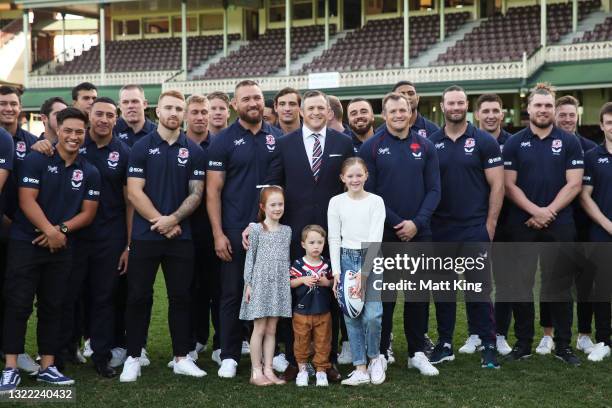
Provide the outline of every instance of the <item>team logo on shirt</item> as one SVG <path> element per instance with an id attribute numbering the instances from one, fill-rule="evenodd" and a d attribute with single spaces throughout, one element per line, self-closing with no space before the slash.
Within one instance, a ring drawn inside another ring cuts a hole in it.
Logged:
<path id="1" fill-rule="evenodd" d="M 158 146 L 157 148 L 151 149 L 149 149 L 149 155 L 161 155 L 161 152 Z"/>
<path id="2" fill-rule="evenodd" d="M 75 169 L 72 174 L 71 183 L 74 189 L 78 189 L 82 185 L 83 177 L 83 171 L 78 169 Z"/>
<path id="3" fill-rule="evenodd" d="M 475 139 L 473 138 L 469 138 L 465 140 L 464 151 L 469 154 L 470 154 L 474 151 L 475 145 Z"/>
<path id="4" fill-rule="evenodd" d="M 420 144 L 416 143 L 412 143 L 410 146 L 411 151 L 412 149 L 412 154 L 415 159 L 421 159 L 422 155 L 421 147 Z"/>
<path id="5" fill-rule="evenodd" d="M 127 140 L 128 138 L 128 134 L 126 133 L 119 133 L 118 136 L 121 139 Z"/>
<path id="6" fill-rule="evenodd" d="M 179 165 L 181 166 L 185 166 L 187 163 L 189 156 L 189 150 L 186 148 L 180 148 L 178 152 L 177 160 Z"/>
<path id="7" fill-rule="evenodd" d="M 87 148 L 86 147 L 82 147 L 80 148 L 79 149 L 79 154 L 86 154 L 87 150 Z"/>
<path id="8" fill-rule="evenodd" d="M 439 142 L 441 143 L 436 143 L 435 146 L 436 149 L 444 149 L 445 147 L 445 143 L 443 142 Z"/>
<path id="9" fill-rule="evenodd" d="M 530 141 L 526 141 L 528 142 L 521 142 L 520 146 L 523 147 L 531 147 L 531 145 Z"/>
<path id="10" fill-rule="evenodd" d="M 558 139 L 556 139 L 552 141 L 551 149 L 553 154 L 556 155 L 560 154 L 562 147 L 562 140 Z"/>
<path id="11" fill-rule="evenodd" d="M 49 164 L 48 168 L 48 172 L 54 174 L 58 174 L 58 166 L 50 166 Z"/>
<path id="12" fill-rule="evenodd" d="M 27 148 L 26 147 L 26 143 L 22 141 L 18 141 L 15 146 L 16 154 L 19 159 L 23 159 L 25 157 Z"/>
<path id="13" fill-rule="evenodd" d="M 387 148 L 379 148 L 378 150 L 378 154 L 381 155 L 390 155 L 391 153 L 389 147 L 385 147 Z"/>
<path id="14" fill-rule="evenodd" d="M 427 137 L 427 130 L 425 129 L 419 129 L 417 133 L 418 135 L 423 137 Z"/>
<path id="15" fill-rule="evenodd" d="M 240 138 L 242 139 L 234 140 L 235 147 L 236 146 L 245 145 L 245 142 L 244 138 Z"/>
<path id="16" fill-rule="evenodd" d="M 119 165 L 118 164 L 120 156 L 119 152 L 113 151 L 114 152 L 110 152 L 108 157 L 107 159 L 107 163 L 110 168 L 115 168 Z"/>
<path id="17" fill-rule="evenodd" d="M 266 135 L 266 146 L 269 151 L 274 151 L 276 146 L 276 141 L 274 137 L 275 136 L 268 134 L 270 135 Z"/>
<path id="18" fill-rule="evenodd" d="M 608 164 L 609 162 L 609 158 L 607 157 L 603 158 L 599 158 L 598 161 L 599 164 Z"/>

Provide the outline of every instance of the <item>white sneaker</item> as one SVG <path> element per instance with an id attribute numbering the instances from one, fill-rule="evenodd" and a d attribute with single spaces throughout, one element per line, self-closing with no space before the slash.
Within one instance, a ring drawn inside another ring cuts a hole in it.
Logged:
<path id="1" fill-rule="evenodd" d="M 343 342 L 342 341 L 341 353 L 339 353 L 338 358 L 337 360 L 338 364 L 351 364 L 352 362 L 352 354 L 350 348 L 350 343 L 347 341 Z"/>
<path id="2" fill-rule="evenodd" d="M 118 347 L 114 347 L 116 348 L 111 349 L 111 358 L 109 364 L 110 367 L 115 368 L 119 367 L 119 366 L 123 365 L 126 360 L 127 356 L 127 350 L 124 348 Z"/>
<path id="3" fill-rule="evenodd" d="M 150 365 L 150 360 L 149 360 L 147 352 L 145 348 L 142 348 L 141 353 L 141 355 L 139 359 L 142 367 L 145 367 Z"/>
<path id="4" fill-rule="evenodd" d="M 82 353 L 84 357 L 88 358 L 92 356 L 93 355 L 93 351 L 91 347 L 91 344 L 90 339 L 86 339 L 84 343 L 83 349 Z"/>
<path id="5" fill-rule="evenodd" d="M 206 351 L 208 345 L 197 342 L 196 343 L 195 352 L 198 353 L 198 354 L 203 352 Z"/>
<path id="6" fill-rule="evenodd" d="M 17 355 L 17 367 L 22 370 L 27 372 L 28 374 L 33 375 L 38 373 L 40 369 L 40 365 L 34 362 L 34 360 L 26 353 Z"/>
<path id="7" fill-rule="evenodd" d="M 319 387 L 326 387 L 329 385 L 327 376 L 326 372 L 322 371 L 318 371 L 316 374 L 316 386 Z M 297 384 L 297 379 L 296 382 Z"/>
<path id="8" fill-rule="evenodd" d="M 415 368 L 419 370 L 422 375 L 431 376 L 435 376 L 439 374 L 438 369 L 431 364 L 423 352 L 416 352 L 413 357 L 408 359 L 408 368 Z"/>
<path id="9" fill-rule="evenodd" d="M 289 365 L 289 362 L 287 361 L 284 353 L 281 353 L 276 356 L 273 357 L 273 369 L 278 372 L 283 373 L 284 373 Z"/>
<path id="10" fill-rule="evenodd" d="M 551 353 L 554 348 L 554 343 L 552 337 L 550 336 L 544 335 L 546 336 L 543 336 L 539 344 L 536 349 L 536 353 L 543 355 L 551 354 Z"/>
<path id="11" fill-rule="evenodd" d="M 130 356 L 127 359 L 124 364 L 122 372 L 120 376 L 120 382 L 135 382 L 141 374 L 141 365 L 140 358 L 134 358 Z"/>
<path id="12" fill-rule="evenodd" d="M 355 370 L 349 374 L 348 378 L 342 380 L 341 384 L 343 385 L 356 386 L 364 384 L 370 384 L 370 377 L 368 373 L 359 370 Z"/>
<path id="13" fill-rule="evenodd" d="M 385 381 L 386 377 L 385 373 L 387 366 L 387 362 L 383 354 L 379 356 L 379 357 L 371 360 L 368 367 L 368 372 L 370 376 L 371 382 L 372 384 L 377 385 L 381 384 Z"/>
<path id="14" fill-rule="evenodd" d="M 224 359 L 218 371 L 218 376 L 222 378 L 232 378 L 236 376 L 236 371 L 237 363 L 235 360 L 231 359 Z"/>
<path id="15" fill-rule="evenodd" d="M 466 340 L 464 345 L 458 350 L 459 353 L 470 354 L 471 354 L 475 353 L 477 349 L 481 346 L 482 343 L 480 337 L 477 335 L 470 335 Z"/>
<path id="16" fill-rule="evenodd" d="M 387 358 L 386 360 L 388 364 L 392 364 L 395 363 L 395 359 L 393 351 L 391 347 L 389 347 L 389 349 L 387 351 Z"/>
<path id="17" fill-rule="evenodd" d="M 308 386 L 308 372 L 305 370 L 300 370 L 297 375 L 296 378 L 296 386 L 299 387 L 303 387 Z M 318 383 L 318 378 L 317 381 Z"/>
<path id="18" fill-rule="evenodd" d="M 198 354 L 195 349 L 188 353 L 188 357 L 194 362 L 198 360 Z M 167 365 L 168 368 L 173 368 L 175 363 L 175 358 L 173 357 Z"/>
<path id="19" fill-rule="evenodd" d="M 82 364 L 83 364 L 87 363 L 87 360 L 83 354 L 82 354 L 81 350 L 77 348 L 75 355 L 76 361 Z"/>
<path id="20" fill-rule="evenodd" d="M 588 356 L 588 360 L 590 361 L 597 362 L 601 361 L 605 358 L 610 356 L 611 352 L 611 350 L 610 346 L 605 345 L 605 343 L 601 342 L 596 344 L 591 352 Z"/>
<path id="21" fill-rule="evenodd" d="M 242 344 L 241 353 L 242 355 L 246 355 L 250 354 L 250 349 L 249 342 L 245 341 L 243 341 Z"/>
<path id="22" fill-rule="evenodd" d="M 512 349 L 509 345 L 504 335 L 497 335 L 496 338 L 496 347 L 499 354 L 504 355 L 504 356 L 509 354 L 512 350 Z"/>
<path id="23" fill-rule="evenodd" d="M 221 349 L 216 349 L 215 351 L 214 349 L 211 355 L 211 359 L 220 366 L 221 366 L 222 362 L 220 357 L 221 351 Z"/>
<path id="24" fill-rule="evenodd" d="M 182 359 L 177 362 L 174 362 L 173 367 L 173 372 L 176 374 L 185 375 L 195 377 L 203 377 L 207 375 L 205 371 L 199 368 L 195 363 L 190 356 L 186 356 L 188 357 Z"/>
<path id="25" fill-rule="evenodd" d="M 582 351 L 586 354 L 590 354 L 594 349 L 595 346 L 590 337 L 591 336 L 585 335 L 579 335 L 578 339 L 577 340 L 576 349 Z"/>

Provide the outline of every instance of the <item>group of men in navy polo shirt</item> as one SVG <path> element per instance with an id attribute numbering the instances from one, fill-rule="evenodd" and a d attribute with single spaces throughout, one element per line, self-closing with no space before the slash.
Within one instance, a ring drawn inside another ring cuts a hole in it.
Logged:
<path id="1" fill-rule="evenodd" d="M 149 361 L 145 350 L 156 272 L 162 266 L 169 298 L 168 316 L 174 358 L 168 365 L 177 374 L 201 377 L 207 374 L 194 363 L 209 338 L 209 317 L 214 324 L 213 358 L 220 366 L 219 377 L 235 377 L 245 328 L 238 316 L 243 289 L 244 243 L 248 224 L 256 218 L 259 186 L 268 183 L 285 184 L 293 213 L 304 199 L 289 188 L 300 180 L 291 140 L 306 131 L 310 119 L 304 117 L 304 104 L 322 102 L 329 108 L 329 97 L 319 92 L 304 94 L 288 87 L 276 95 L 273 106 L 280 129 L 264 121 L 264 96 L 257 83 L 245 79 L 236 86 L 232 105 L 239 118 L 226 129 L 230 102 L 223 93 L 185 97 L 177 91 L 162 92 L 156 108 L 158 125 L 145 118 L 146 101 L 142 87 L 130 85 L 121 88 L 119 107 L 111 98 L 99 97 L 94 85 L 86 83 L 74 87 L 72 108 L 60 98 L 50 98 L 40 109 L 46 132 L 38 138 L 19 127 L 20 95 L 14 88 L 0 86 L 0 182 L 3 214 L 12 222 L 9 235 L 0 245 L 3 292 L 2 347 L 6 361 L 0 391 L 13 390 L 21 380 L 18 367 L 35 372 L 39 381 L 71 385 L 74 381 L 61 373 L 67 359 L 81 358 L 75 347 L 83 336 L 97 372 L 104 377 L 115 377 L 115 368 L 123 364 L 121 382 L 136 381 Z M 383 197 L 387 209 L 384 242 L 573 242 L 578 228 L 581 241 L 610 242 L 612 190 L 607 184 L 612 143 L 612 103 L 604 106 L 599 117 L 606 141 L 598 147 L 576 133 L 577 101 L 564 96 L 555 103 L 554 89 L 538 84 L 528 97 L 529 126 L 512 137 L 502 129 L 503 105 L 498 95 L 486 94 L 477 99 L 475 114 L 480 128 L 467 122 L 468 102 L 465 90 L 455 85 L 443 91 L 441 107 L 446 122 L 441 129 L 418 113 L 419 96 L 413 83 L 402 80 L 382 102 L 384 124 L 375 130 L 373 108 L 367 99 L 357 97 L 347 104 L 348 137 L 327 127 L 324 142 L 342 159 L 357 153 L 367 164 L 369 177 L 365 188 Z M 465 296 L 469 337 L 460 352 L 472 353 L 481 347 L 483 368 L 498 368 L 497 351 L 513 361 L 530 357 L 534 335 L 534 300 L 490 304 L 490 264 L 482 273 L 465 278 L 487 283 L 485 293 L 476 299 Z M 429 301 L 421 298 L 404 304 L 404 330 L 408 345 L 409 365 L 425 375 L 438 375 L 437 363 L 454 360 L 453 341 L 457 303 L 434 295 L 438 337 L 435 347 L 428 336 Z M 541 322 L 545 335 L 536 351 L 544 355 L 555 350 L 556 357 L 574 366 L 580 362 L 570 347 L 573 308 L 568 287 L 561 288 L 567 297 L 541 304 Z M 579 348 L 597 362 L 610 354 L 610 302 L 583 302 L 579 309 Z M 531 247 L 513 265 L 529 288 L 533 287 L 538 258 L 541 262 L 544 286 L 554 284 L 561 268 L 582 289 L 600 278 Z M 334 174 L 322 175 L 331 182 L 313 186 L 312 194 L 327 197 L 302 208 L 304 216 L 316 222 L 325 211 L 325 201 L 342 188 Z M 24 353 L 25 331 L 35 296 L 37 300 L 39 366 Z M 393 362 L 391 326 L 395 302 L 384 302 L 380 353 Z M 341 316 L 335 315 L 330 380 L 339 380 L 338 331 L 345 333 Z M 510 349 L 506 339 L 512 315 L 515 320 L 516 345 Z M 281 328 L 279 341 L 292 349 L 291 330 Z M 292 350 L 287 350 L 287 361 L 280 365 L 291 380 Z M 589 344 L 591 320 L 594 314 L 597 344 Z M 350 360 L 343 342 L 341 355 Z"/>

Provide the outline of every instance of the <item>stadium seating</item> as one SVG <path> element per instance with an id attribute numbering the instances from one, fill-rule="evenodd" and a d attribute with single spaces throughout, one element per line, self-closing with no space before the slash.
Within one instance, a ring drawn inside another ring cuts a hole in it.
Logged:
<path id="1" fill-rule="evenodd" d="M 203 76 L 199 76 L 194 79 L 204 79 L 247 76 L 252 75 L 268 75 L 278 72 L 285 64 L 285 29 L 268 29 L 265 34 L 250 42 L 217 63 L 210 66 Z M 292 27 L 291 32 L 292 62 L 318 46 L 324 42 L 324 26 L 320 25 L 316 26 L 310 26 Z M 330 36 L 336 33 L 335 25 L 330 25 Z"/>
<path id="2" fill-rule="evenodd" d="M 370 20 L 361 28 L 349 34 L 344 38 L 339 40 L 328 50 L 308 64 L 303 67 L 302 72 L 349 71 L 401 67 L 403 62 L 403 18 L 391 18 L 393 19 Z M 414 58 L 438 41 L 439 33 L 439 15 L 434 15 L 410 17 L 410 57 Z M 445 20 L 445 31 L 448 35 L 455 31 L 468 20 L 471 15 L 467 12 L 447 14 Z"/>
<path id="3" fill-rule="evenodd" d="M 445 53 L 440 55 L 432 65 L 438 65 L 521 60 L 524 51 L 530 56 L 540 45 L 540 5 L 509 8 L 505 16 L 498 14 L 484 22 L 466 35 Z M 547 43 L 553 44 L 559 41 L 561 37 L 571 31 L 572 7 L 571 3 L 555 3 L 547 6 Z M 600 7 L 599 0 L 588 0 L 579 2 L 579 20 Z"/>
<path id="4" fill-rule="evenodd" d="M 607 18 L 604 22 L 595 26 L 594 30 L 585 32 L 583 36 L 579 38 L 574 39 L 574 43 L 583 42 L 592 42 L 612 40 L 612 16 Z"/>
<path id="5" fill-rule="evenodd" d="M 162 38 L 160 39 L 150 39 L 119 41 L 111 41 L 106 44 L 106 72 L 115 72 L 167 70 L 181 69 L 181 38 Z M 206 36 L 188 37 L 187 41 L 188 61 L 188 70 L 191 70 L 223 49 L 223 39 L 221 35 L 214 36 Z M 54 74 L 74 74 L 98 72 L 100 68 L 99 53 L 99 47 L 95 46 L 63 65 L 59 65 Z M 231 34 L 228 41 L 234 41 L 240 38 L 238 34 Z"/>

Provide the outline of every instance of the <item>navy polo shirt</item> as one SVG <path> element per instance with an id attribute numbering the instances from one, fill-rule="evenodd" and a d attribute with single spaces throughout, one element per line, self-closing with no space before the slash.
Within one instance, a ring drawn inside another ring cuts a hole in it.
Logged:
<path id="1" fill-rule="evenodd" d="M 431 217 L 440 199 L 440 178 L 438 157 L 433 144 L 427 138 L 418 135 L 412 128 L 407 138 L 403 140 L 393 135 L 386 130 L 376 135 L 364 142 L 360 150 L 360 157 L 366 162 L 368 169 L 368 179 L 365 186 L 366 190 L 381 196 L 385 202 L 386 212 L 386 227 L 392 229 L 396 225 L 405 220 L 412 220 L 418 228 L 417 237 L 431 236 L 430 221 Z"/>
<path id="2" fill-rule="evenodd" d="M 126 184 L 128 163 L 130 151 L 129 146 L 113 136 L 108 145 L 98 148 L 97 144 L 87 135 L 83 146 L 79 153 L 98 169 L 101 176 L 101 196 L 97 213 L 95 218 L 91 225 L 78 232 L 79 238 L 95 240 L 127 240 L 126 223 L 126 209 L 123 189 Z"/>
<path id="3" fill-rule="evenodd" d="M 210 242 L 212 239 L 212 232 L 210 223 L 207 212 L 205 200 L 203 202 L 194 212 L 190 218 L 192 231 L 193 240 L 200 243 L 203 243 L 208 240 Z M 204 163 L 207 163 L 208 151 L 211 140 L 211 134 L 210 131 L 208 137 L 198 145 L 202 148 L 204 155 Z"/>
<path id="4" fill-rule="evenodd" d="M 590 225 L 591 221 L 590 217 L 586 213 L 582 207 L 580 201 L 579 194 L 572 202 L 574 221 L 578 229 L 582 230 L 586 229 Z M 576 137 L 577 137 L 580 143 L 583 153 L 585 153 L 598 146 L 596 143 L 576 133 Z"/>
<path id="5" fill-rule="evenodd" d="M 554 126 L 548 137 L 541 139 L 532 133 L 531 128 L 527 127 L 511 137 L 505 145 L 503 154 L 505 169 L 517 171 L 516 185 L 522 190 L 528 199 L 536 205 L 542 207 L 548 206 L 566 184 L 566 170 L 573 169 L 580 169 L 584 167 L 583 152 L 578 139 L 574 136 Z M 511 202 L 508 212 L 508 221 L 509 225 L 523 224 L 532 216 Z M 574 222 L 571 205 L 560 211 L 555 221 L 558 224 L 570 224 Z"/>
<path id="6" fill-rule="evenodd" d="M 20 127 L 19 126 L 16 133 L 13 137 L 14 148 L 13 173 L 7 180 L 5 184 L 3 197 L 4 201 L 5 214 L 12 219 L 18 208 L 18 197 L 17 193 L 18 179 L 18 175 L 21 165 L 25 159 L 26 155 L 30 152 L 31 146 L 38 141 L 38 137 Z"/>
<path id="7" fill-rule="evenodd" d="M 115 126 L 113 129 L 113 135 L 126 144 L 131 147 L 139 140 L 143 137 L 152 132 L 156 130 L 157 127 L 155 123 L 146 118 L 143 128 L 139 132 L 135 133 L 125 120 L 121 116 L 117 121 Z"/>
<path id="8" fill-rule="evenodd" d="M 13 139 L 9 133 L 4 129 L 0 127 L 0 169 L 6 170 L 12 172 L 13 168 L 14 156 L 14 146 Z M 5 185 L 8 184 L 12 176 L 10 173 L 9 176 L 5 182 Z M 2 217 L 2 210 L 4 209 L 0 205 L 0 220 Z M 4 197 L 4 191 L 2 194 L 2 200 Z"/>
<path id="9" fill-rule="evenodd" d="M 503 148 L 508 139 L 513 135 L 501 128 L 499 136 L 496 139 L 501 151 L 503 152 Z"/>
<path id="10" fill-rule="evenodd" d="M 205 174 L 205 160 L 203 151 L 197 144 L 188 139 L 182 130 L 176 142 L 170 145 L 160 136 L 158 132 L 154 131 L 137 141 L 132 148 L 129 159 L 127 177 L 143 178 L 149 181 L 145 183 L 144 191 L 160 214 L 169 215 L 176 211 L 189 195 L 189 181 L 194 180 L 203 181 Z M 151 223 L 135 211 L 132 232 L 132 240 L 165 240 L 166 238 L 158 232 L 150 230 Z M 190 240 L 192 238 L 190 221 L 186 219 L 179 223 L 183 233 L 176 239 Z"/>
<path id="11" fill-rule="evenodd" d="M 98 201 L 100 196 L 100 174 L 96 168 L 81 156 L 77 156 L 75 161 L 68 167 L 57 151 L 51 158 L 38 152 L 31 152 L 20 166 L 18 187 L 32 188 L 40 190 L 36 200 L 49 222 L 53 225 L 58 225 L 71 219 L 81 211 L 83 200 Z M 25 241 L 32 241 L 40 234 L 35 231 L 35 226 L 30 222 L 21 209 L 18 209 L 12 224 L 9 237 L 14 240 Z"/>
<path id="12" fill-rule="evenodd" d="M 440 129 L 436 124 L 430 121 L 417 112 L 417 118 L 415 122 L 411 127 L 411 130 L 415 130 L 417 133 L 419 135 L 427 138 Z M 384 123 L 375 130 L 375 134 L 381 133 L 382 131 L 386 130 L 386 124 Z"/>
<path id="13" fill-rule="evenodd" d="M 432 227 L 435 228 L 437 223 L 461 227 L 473 226 L 485 224 L 488 215 L 490 187 L 486 179 L 485 170 L 503 165 L 500 148 L 494 137 L 468 123 L 465 133 L 454 142 L 445 134 L 445 128 L 441 129 L 428 138 L 436 147 L 440 164 L 440 173 L 442 190 L 440 203 L 432 218 Z"/>
<path id="14" fill-rule="evenodd" d="M 256 220 L 259 192 L 258 186 L 264 183 L 268 173 L 271 162 L 277 151 L 276 146 L 276 139 L 283 135 L 278 129 L 265 123 L 257 134 L 253 135 L 251 131 L 241 126 L 237 119 L 234 123 L 214 137 L 208 151 L 208 171 L 225 171 L 225 180 L 222 195 L 222 225 L 224 229 L 238 229 L 243 230 L 249 223 Z"/>
<path id="15" fill-rule="evenodd" d="M 608 219 L 612 219 L 612 154 L 610 154 L 604 145 L 599 145 L 585 153 L 584 162 L 584 168 L 583 185 L 589 185 L 593 187 L 592 198 L 598 206 L 601 211 Z M 601 226 L 593 224 L 594 229 L 602 230 Z M 606 231 L 605 235 L 608 235 Z"/>
<path id="16" fill-rule="evenodd" d="M 351 139 L 353 145 L 353 149 L 356 156 L 359 154 L 360 149 L 364 142 L 359 139 L 353 131 L 349 129 L 349 130 L 347 134 Z"/>

